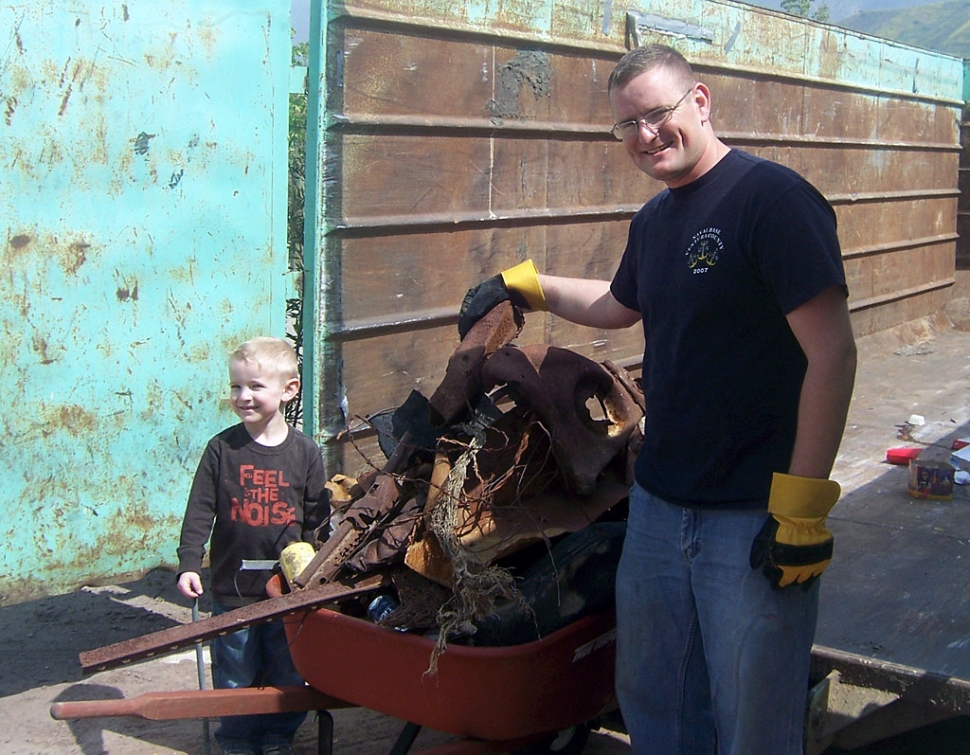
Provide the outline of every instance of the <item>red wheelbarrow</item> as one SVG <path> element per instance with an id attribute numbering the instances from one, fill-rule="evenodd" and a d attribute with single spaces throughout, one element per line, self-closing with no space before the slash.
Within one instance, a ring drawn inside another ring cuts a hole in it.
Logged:
<path id="1" fill-rule="evenodd" d="M 364 707 L 408 722 L 392 748 L 392 755 L 408 753 L 422 727 L 457 736 L 456 741 L 424 751 L 424 755 L 448 755 L 526 751 L 579 752 L 583 747 L 592 721 L 614 709 L 615 616 L 612 611 L 585 616 L 537 641 L 506 647 L 470 647 L 451 643 L 438 659 L 436 674 L 427 673 L 435 640 L 391 629 L 320 607 L 289 614 L 284 620 L 293 660 L 310 687 L 180 691 L 149 693 L 130 699 L 53 703 L 50 715 L 59 720 L 90 717 L 137 716 L 154 721 L 294 710 L 317 710 L 320 716 L 319 753 L 332 752 L 332 708 Z M 271 595 L 281 594 L 277 577 L 269 588 Z"/>
<path id="2" fill-rule="evenodd" d="M 407 721 L 415 737 L 420 726 L 456 735 L 470 742 L 492 743 L 494 747 L 472 751 L 503 751 L 557 737 L 560 732 L 576 729 L 588 733 L 587 723 L 614 707 L 615 617 L 612 611 L 583 617 L 537 641 L 508 647 L 472 647 L 450 644 L 438 660 L 435 674 L 428 671 L 434 645 L 433 639 L 378 626 L 368 621 L 325 609 L 295 613 L 284 618 L 292 659 L 309 685 L 329 696 Z M 270 593 L 279 592 L 279 581 L 270 584 Z"/>

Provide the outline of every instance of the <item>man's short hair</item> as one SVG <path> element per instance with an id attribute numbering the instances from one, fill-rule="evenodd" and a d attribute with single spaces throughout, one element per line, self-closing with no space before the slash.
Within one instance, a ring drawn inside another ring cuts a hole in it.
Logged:
<path id="1" fill-rule="evenodd" d="M 618 62 L 609 77 L 608 86 L 608 93 L 627 84 L 634 78 L 641 74 L 658 67 L 668 68 L 683 78 L 685 85 L 696 83 L 696 77 L 690 64 L 678 51 L 664 45 L 651 44 L 629 50 Z"/>
<path id="2" fill-rule="evenodd" d="M 286 379 L 299 378 L 299 369 L 297 357 L 294 349 L 288 341 L 282 338 L 263 336 L 259 336 L 248 340 L 235 348 L 230 355 L 230 361 L 240 361 L 255 362 L 260 368 L 269 370 Z"/>

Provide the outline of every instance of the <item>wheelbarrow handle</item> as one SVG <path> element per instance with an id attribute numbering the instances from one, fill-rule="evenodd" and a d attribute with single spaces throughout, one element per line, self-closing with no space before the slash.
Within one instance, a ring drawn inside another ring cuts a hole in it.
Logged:
<path id="1" fill-rule="evenodd" d="M 103 700 L 54 702 L 51 706 L 49 715 L 56 720 L 69 720 L 85 718 L 128 716 L 158 721 L 197 718 L 212 718 L 230 715 L 236 715 L 336 709 L 354 706 L 309 687 L 276 687 L 194 690 L 144 693 L 135 697 Z"/>

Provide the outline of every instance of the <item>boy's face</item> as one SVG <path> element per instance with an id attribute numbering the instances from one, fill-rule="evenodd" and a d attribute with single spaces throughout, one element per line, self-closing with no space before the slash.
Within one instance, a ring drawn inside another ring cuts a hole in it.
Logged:
<path id="1" fill-rule="evenodd" d="M 260 367 L 256 362 L 231 360 L 229 365 L 230 385 L 230 402 L 234 411 L 244 424 L 251 427 L 265 425 L 276 416 L 281 414 L 283 405 L 294 398 L 299 388 L 299 380 L 295 378 L 286 378 L 273 371 Z"/>

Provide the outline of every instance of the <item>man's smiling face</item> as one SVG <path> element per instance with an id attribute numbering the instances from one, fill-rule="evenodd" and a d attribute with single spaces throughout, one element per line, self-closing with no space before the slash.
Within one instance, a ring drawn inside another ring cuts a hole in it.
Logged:
<path id="1" fill-rule="evenodd" d="M 609 96 L 615 121 L 620 123 L 648 116 L 650 120 L 657 122 L 659 113 L 664 116 L 662 125 L 654 129 L 641 122 L 634 131 L 623 138 L 623 145 L 641 171 L 673 188 L 685 185 L 701 175 L 708 167 L 703 159 L 714 141 L 712 129 L 706 127 L 710 113 L 709 92 L 703 84 L 690 82 L 663 67 L 656 67 L 635 77 L 624 86 L 615 88 Z"/>

